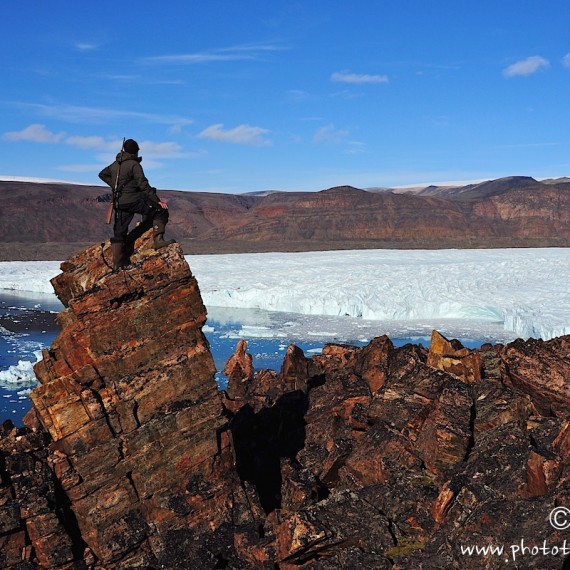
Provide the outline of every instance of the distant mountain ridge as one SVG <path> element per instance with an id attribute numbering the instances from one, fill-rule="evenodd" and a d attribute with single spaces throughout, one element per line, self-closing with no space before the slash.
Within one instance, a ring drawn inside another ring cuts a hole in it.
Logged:
<path id="1" fill-rule="evenodd" d="M 513 176 L 462 186 L 430 186 L 408 192 L 389 189 L 360 189 L 350 186 L 340 186 L 317 192 L 268 192 L 244 194 L 225 194 L 159 190 L 159 194 L 168 202 L 172 217 L 166 232 L 181 242 L 186 253 L 215 253 L 377 248 L 416 248 L 533 247 L 570 246 L 570 181 L 565 179 L 540 182 L 530 177 Z M 111 230 L 104 222 L 110 198 L 108 187 L 51 182 L 0 181 L 2 204 L 0 211 L 0 259 L 63 259 L 81 247 L 108 239 Z"/>
<path id="2" fill-rule="evenodd" d="M 536 187 L 542 183 L 531 177 L 516 176 L 512 176 L 459 187 L 444 187 L 430 186 L 425 188 L 419 195 L 444 196 L 468 200 L 473 200 L 500 194 L 512 190 Z"/>

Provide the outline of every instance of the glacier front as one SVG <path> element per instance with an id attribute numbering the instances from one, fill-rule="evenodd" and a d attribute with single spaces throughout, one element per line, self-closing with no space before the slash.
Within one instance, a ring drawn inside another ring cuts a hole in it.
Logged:
<path id="1" fill-rule="evenodd" d="M 440 250 L 358 250 L 317 252 L 210 255 L 186 255 L 187 260 L 198 281 L 205 306 L 241 309 L 249 308 L 313 316 L 386 323 L 416 323 L 437 328 L 441 320 L 455 320 L 472 324 L 471 335 L 475 337 L 485 323 L 499 324 L 509 337 L 548 339 L 570 333 L 570 248 L 521 248 L 515 249 Z M 52 293 L 49 279 L 59 273 L 59 262 L 0 262 L 0 289 Z"/>
<path id="2" fill-rule="evenodd" d="M 529 249 L 424 250 L 374 250 L 186 256 L 199 284 L 206 306 L 248 308 L 312 315 L 343 316 L 387 322 L 414 321 L 426 323 L 452 319 L 479 324 L 487 322 L 501 322 L 504 330 L 522 338 L 530 337 L 548 339 L 570 333 L 570 248 L 533 248 Z"/>

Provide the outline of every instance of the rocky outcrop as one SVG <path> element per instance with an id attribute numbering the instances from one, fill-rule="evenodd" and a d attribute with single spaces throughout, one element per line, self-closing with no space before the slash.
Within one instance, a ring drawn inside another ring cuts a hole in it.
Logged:
<path id="1" fill-rule="evenodd" d="M 198 288 L 178 244 L 154 252 L 143 239 L 129 269 L 113 273 L 108 266 L 110 255 L 108 247 L 95 246 L 62 263 L 62 274 L 52 280 L 55 291 L 66 308 L 58 317 L 61 332 L 34 371 L 42 385 L 32 392 L 33 411 L 25 421 L 34 430 L 5 440 L 3 479 L 12 515 L 3 531 L 10 532 L 5 551 L 14 560 L 34 561 L 39 567 L 54 568 L 84 561 L 90 567 L 187 567 L 176 563 L 177 555 L 215 561 L 215 554 L 196 538 L 240 518 L 237 495 L 242 491 L 237 477 L 231 475 L 233 461 L 221 400 L 214 378 L 215 368 L 208 344 L 201 330 L 207 316 Z M 5 559 L 0 567 L 11 567 Z"/>
<path id="2" fill-rule="evenodd" d="M 517 341 L 507 346 L 485 346 L 480 350 L 468 350 L 434 332 L 430 350 L 411 345 L 396 349 L 387 337 L 380 337 L 364 348 L 330 345 L 309 360 L 295 350 L 290 350 L 287 370 L 296 369 L 300 388 L 292 393 L 282 372 L 272 382 L 273 397 L 260 409 L 260 380 L 267 375 L 259 372 L 244 389 L 242 381 L 240 400 L 247 403 L 232 420 L 239 476 L 255 485 L 269 514 L 264 522 L 263 549 L 257 561 L 273 556 L 281 569 L 316 568 L 462 569 L 503 568 L 506 559 L 516 568 L 567 568 L 570 549 L 564 541 L 568 511 L 569 447 L 570 426 L 561 406 L 570 380 L 570 339 L 566 337 L 543 343 Z M 272 483 L 256 474 L 251 465 L 263 465 L 265 474 L 272 472 Z M 562 518 L 551 522 L 551 513 Z M 279 386 L 283 394 L 275 400 Z"/>
<path id="3" fill-rule="evenodd" d="M 20 430 L 6 422 L 0 430 L 0 567 L 13 570 L 53 569 L 110 570 L 212 568 L 292 570 L 356 569 L 425 570 L 519 568 L 542 570 L 569 567 L 570 544 L 564 543 L 570 523 L 570 426 L 568 420 L 570 369 L 570 337 L 485 346 L 472 351 L 434 331 L 429 350 L 418 344 L 396 348 L 385 335 L 362 347 L 331 344 L 309 359 L 296 345 L 288 348 L 280 371 L 256 370 L 243 340 L 225 367 L 229 387 L 221 393 L 215 385 L 213 360 L 201 329 L 207 317 L 198 288 L 178 244 L 156 251 L 147 249 L 149 237 L 142 237 L 129 269 L 113 273 L 108 267 L 109 247 L 95 246 L 67 260 L 52 284 L 67 308 L 57 317 L 62 331 L 35 370 L 42 384 L 32 394 L 33 409 Z"/>

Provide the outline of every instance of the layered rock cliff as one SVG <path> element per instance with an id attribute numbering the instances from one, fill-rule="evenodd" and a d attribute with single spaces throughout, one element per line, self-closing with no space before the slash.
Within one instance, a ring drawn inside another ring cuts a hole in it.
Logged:
<path id="1" fill-rule="evenodd" d="M 154 253 L 143 239 L 128 271 L 111 272 L 109 247 L 95 246 L 62 263 L 63 273 L 51 281 L 65 309 L 57 318 L 62 331 L 34 369 L 41 384 L 31 395 L 33 411 L 25 420 L 33 429 L 3 441 L 3 482 L 12 518 L 5 525 L 0 567 L 8 568 L 25 559 L 43 568 L 69 567 L 120 568 L 131 567 L 184 568 L 177 556 L 216 565 L 216 554 L 200 539 L 224 525 L 240 519 L 239 507 L 233 505 L 242 488 L 231 469 L 233 462 L 222 404 L 214 378 L 215 368 L 208 344 L 201 330 L 207 316 L 197 285 L 177 244 Z"/>
<path id="2" fill-rule="evenodd" d="M 427 570 L 516 568 L 557 569 L 569 566 L 570 483 L 570 336 L 546 342 L 531 340 L 470 350 L 434 332 L 429 351 L 418 344 L 398 348 L 384 335 L 363 348 L 329 344 L 320 355 L 307 358 L 298 347 L 289 346 L 280 371 L 256 370 L 243 341 L 225 367 L 228 389 L 221 393 L 215 384 L 213 359 L 201 329 L 207 317 L 198 288 L 178 244 L 153 252 L 144 238 L 128 270 L 113 273 L 108 269 L 109 247 L 94 246 L 68 260 L 52 284 L 66 308 L 57 318 L 62 331 L 35 370 L 42 384 L 32 394 L 33 409 L 21 430 L 6 422 L 0 431 L 0 567 L 8 569 L 88 569 L 97 570 L 214 568 L 292 570 L 356 569 Z"/>
<path id="3" fill-rule="evenodd" d="M 182 243 L 188 253 L 220 253 L 267 251 L 302 251 L 335 249 L 390 248 L 541 247 L 570 246 L 570 184 L 565 180 L 543 183 L 527 177 L 509 177 L 480 184 L 449 188 L 428 187 L 419 192 L 388 191 L 376 192 L 343 186 L 316 192 L 275 192 L 264 195 L 240 195 L 193 192 L 160 191 L 160 195 L 168 201 L 171 214 L 168 232 Z M 33 184 L 0 181 L 3 203 L 0 228 L 0 259 L 62 259 L 88 244 L 108 238 L 103 223 L 110 198 L 108 188 L 75 186 L 67 184 Z"/>

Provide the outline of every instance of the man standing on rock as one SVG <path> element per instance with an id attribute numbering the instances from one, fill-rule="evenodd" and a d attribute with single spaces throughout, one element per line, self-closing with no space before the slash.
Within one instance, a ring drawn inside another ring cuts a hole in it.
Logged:
<path id="1" fill-rule="evenodd" d="M 115 218 L 113 230 L 113 236 L 110 241 L 113 255 L 113 268 L 117 269 L 129 265 L 129 256 L 126 250 L 128 246 L 132 246 L 132 236 L 128 236 L 129 225 L 136 213 L 142 214 L 142 225 L 146 231 L 152 223 L 154 242 L 154 248 L 158 249 L 175 242 L 175 240 L 164 240 L 165 227 L 168 221 L 169 215 L 167 204 L 158 198 L 155 187 L 151 187 L 141 165 L 142 157 L 138 157 L 139 145 L 135 140 L 129 139 L 124 142 L 123 147 L 113 163 L 102 170 L 99 174 L 100 178 L 114 190 L 114 200 Z"/>

